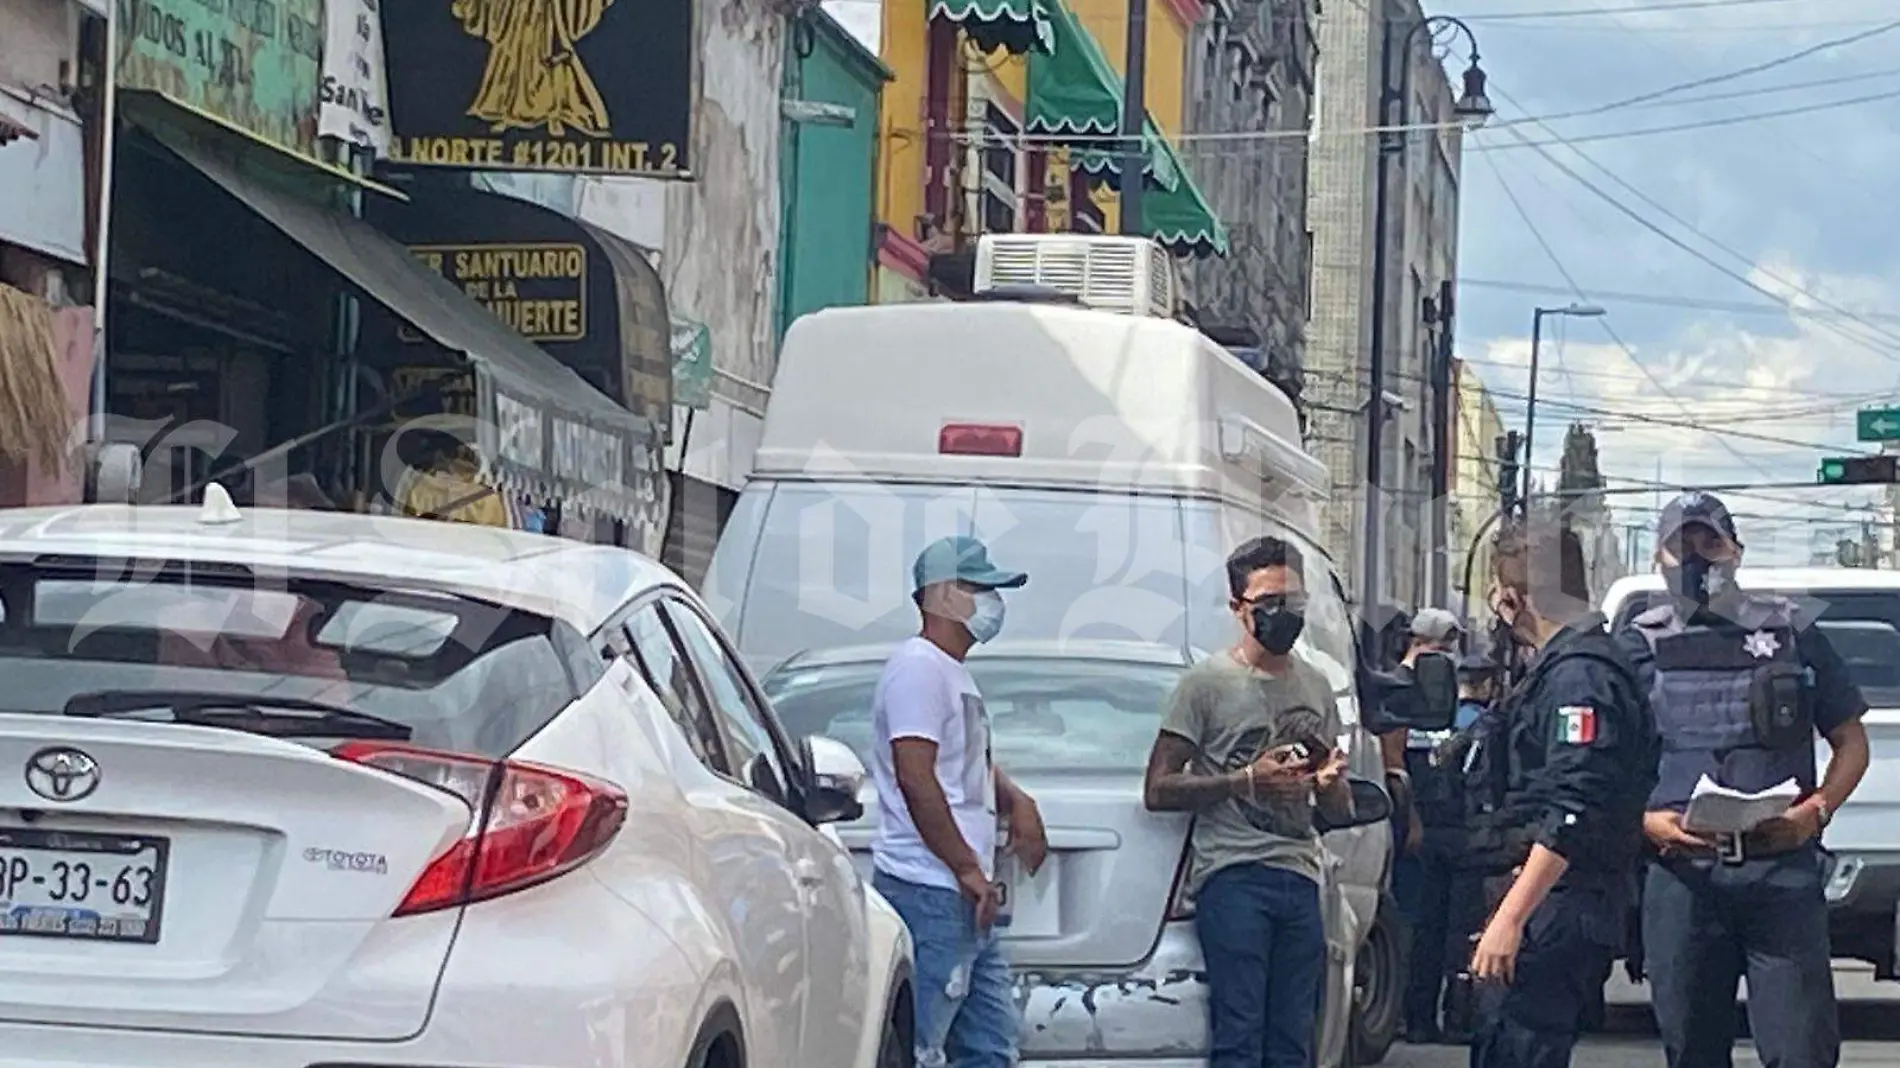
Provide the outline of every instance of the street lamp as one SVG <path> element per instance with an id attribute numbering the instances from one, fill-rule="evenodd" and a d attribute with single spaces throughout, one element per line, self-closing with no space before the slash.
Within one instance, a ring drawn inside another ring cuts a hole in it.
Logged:
<path id="1" fill-rule="evenodd" d="M 1538 307 L 1534 309 L 1532 339 L 1529 367 L 1523 469 L 1524 489 L 1520 497 L 1527 509 L 1533 471 L 1532 459 L 1533 455 L 1535 415 L 1536 408 L 1542 321 L 1548 316 L 1591 318 L 1605 316 L 1606 310 L 1598 305 L 1574 302 L 1562 307 Z"/>
<path id="2" fill-rule="evenodd" d="M 1471 129 L 1483 124 L 1494 111 L 1486 91 L 1486 75 L 1480 66 L 1476 39 L 1466 22 L 1451 16 L 1432 16 L 1409 24 L 1384 21 L 1380 60 L 1379 132 L 1375 173 L 1375 207 L 1372 235 L 1374 241 L 1366 447 L 1366 486 L 1363 518 L 1364 552 L 1360 588 L 1361 609 L 1369 625 L 1377 626 L 1376 609 L 1381 600 L 1380 565 L 1382 550 L 1381 492 L 1386 380 L 1386 288 L 1388 271 L 1389 157 L 1403 153 L 1408 145 L 1411 59 L 1420 35 L 1451 27 L 1469 44 L 1468 66 L 1462 78 L 1463 90 L 1453 105 L 1453 112 Z M 1449 427 L 1437 427 L 1438 441 L 1450 442 Z M 1391 85 L 1394 54 L 1398 57 L 1398 86 Z M 1447 317 L 1440 327 L 1448 332 L 1453 327 Z M 1448 414 L 1452 406 L 1443 403 L 1436 408 Z"/>

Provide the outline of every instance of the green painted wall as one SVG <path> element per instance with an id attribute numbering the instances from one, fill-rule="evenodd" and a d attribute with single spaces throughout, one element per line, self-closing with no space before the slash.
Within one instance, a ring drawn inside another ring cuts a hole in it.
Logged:
<path id="1" fill-rule="evenodd" d="M 879 94 L 891 73 L 845 30 L 816 7 L 795 24 L 789 38 L 783 97 L 853 107 L 856 116 L 849 127 L 784 120 L 780 165 L 782 214 L 778 332 L 779 338 L 798 316 L 826 307 L 867 303 L 874 257 L 875 175 Z"/>

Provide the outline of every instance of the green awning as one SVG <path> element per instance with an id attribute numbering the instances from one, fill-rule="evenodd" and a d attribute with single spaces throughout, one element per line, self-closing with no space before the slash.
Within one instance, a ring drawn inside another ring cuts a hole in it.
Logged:
<path id="1" fill-rule="evenodd" d="M 1047 0 L 1054 43 L 1046 52 L 1033 54 L 1028 59 L 1026 131 L 1072 139 L 1075 147 L 1092 149 L 1084 169 L 1113 185 L 1119 181 L 1121 162 L 1113 141 L 1121 131 L 1122 79 L 1112 67 L 1097 40 L 1061 0 Z M 1161 133 L 1150 117 L 1144 124 L 1145 177 L 1165 190 L 1175 190 L 1181 181 L 1181 170 Z"/>
<path id="2" fill-rule="evenodd" d="M 959 24 L 967 35 L 986 53 L 1001 49 L 1013 54 L 1036 52 L 1048 53 L 1053 47 L 1053 29 L 1050 14 L 1051 0 L 929 0 L 928 18 L 946 18 Z"/>
<path id="3" fill-rule="evenodd" d="M 1217 212 L 1213 210 L 1182 164 L 1175 160 L 1183 176 L 1180 185 L 1174 190 L 1151 190 L 1143 193 L 1141 209 L 1142 231 L 1176 254 L 1200 257 L 1227 256 L 1229 249 L 1228 233 Z M 1171 157 L 1173 149 L 1164 145 Z"/>
<path id="4" fill-rule="evenodd" d="M 1188 169 L 1171 145 L 1163 139 L 1160 149 L 1167 166 L 1180 179 L 1175 189 L 1149 188 L 1142 198 L 1142 232 L 1177 254 L 1204 257 L 1229 254 L 1229 238 L 1224 224 L 1195 184 Z M 1118 189 L 1118 173 L 1098 151 L 1075 153 L 1071 164 L 1102 184 Z"/>

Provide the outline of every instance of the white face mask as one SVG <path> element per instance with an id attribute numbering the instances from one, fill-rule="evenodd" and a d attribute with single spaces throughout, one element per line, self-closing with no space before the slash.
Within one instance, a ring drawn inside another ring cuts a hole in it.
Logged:
<path id="1" fill-rule="evenodd" d="M 1002 595 L 997 590 L 979 590 L 972 595 L 974 605 L 973 610 L 965 625 L 975 642 L 984 643 L 994 639 L 1001 631 L 1005 618 L 1005 605 Z"/>

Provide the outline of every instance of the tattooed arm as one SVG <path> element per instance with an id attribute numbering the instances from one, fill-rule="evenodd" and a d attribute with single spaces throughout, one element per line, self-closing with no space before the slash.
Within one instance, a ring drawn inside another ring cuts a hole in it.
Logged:
<path id="1" fill-rule="evenodd" d="M 1246 788 L 1245 770 L 1211 775 L 1198 774 L 1191 768 L 1196 752 L 1195 744 L 1183 736 L 1164 730 L 1158 733 L 1148 761 L 1144 790 L 1144 802 L 1149 811 L 1198 811 L 1223 801 L 1244 795 Z"/>

